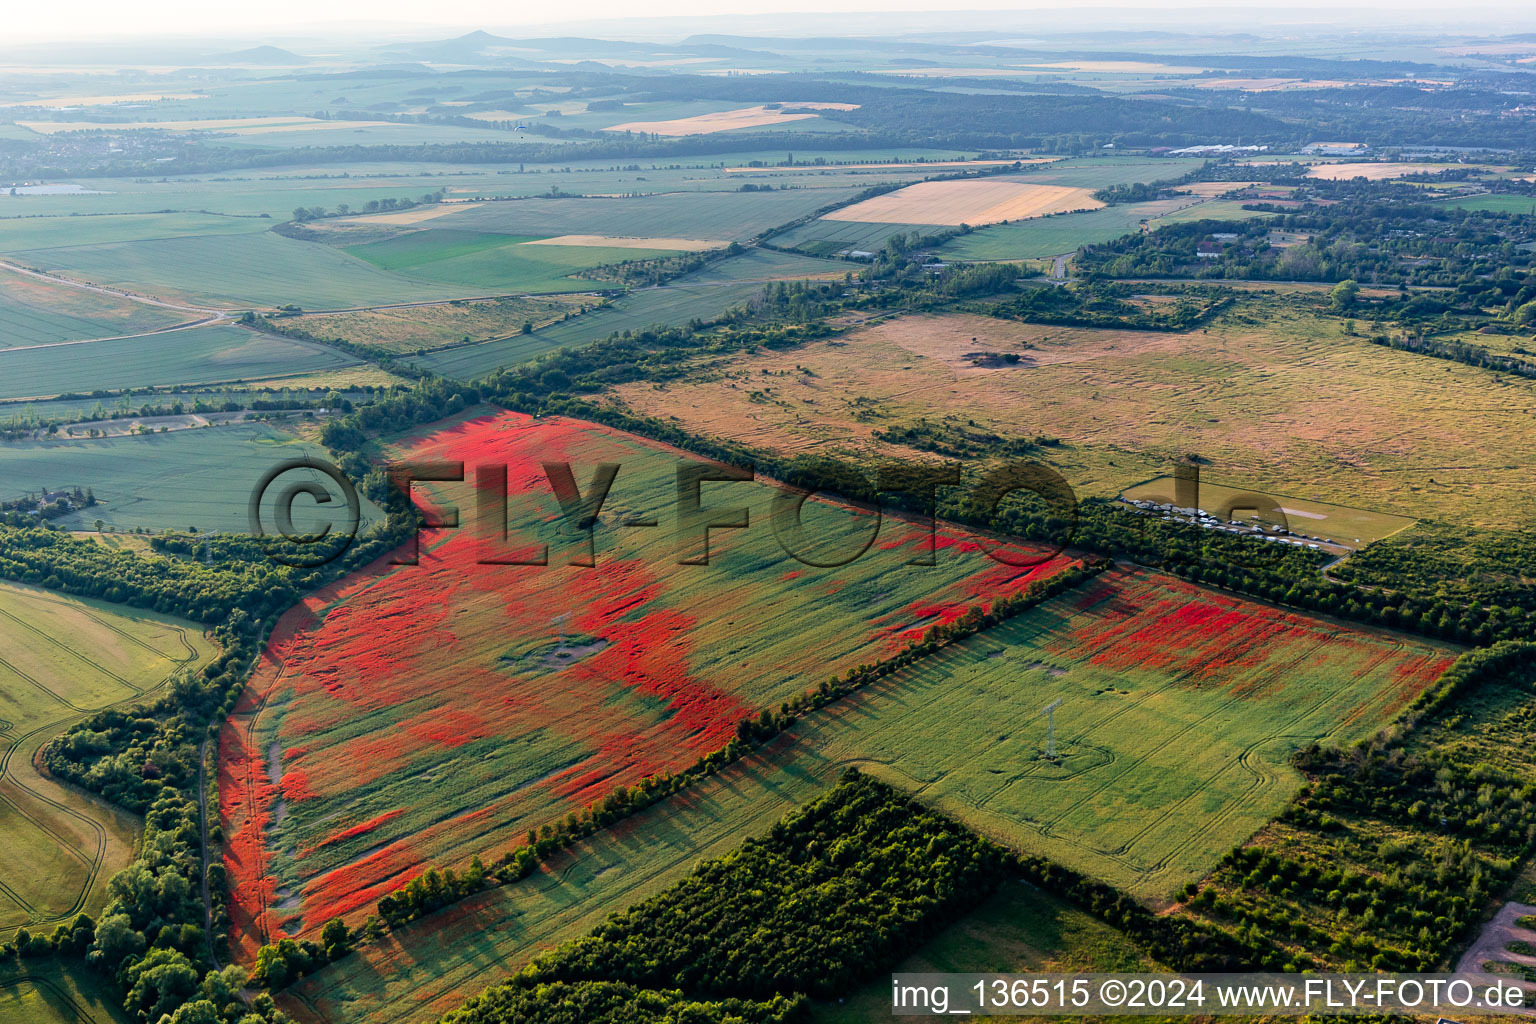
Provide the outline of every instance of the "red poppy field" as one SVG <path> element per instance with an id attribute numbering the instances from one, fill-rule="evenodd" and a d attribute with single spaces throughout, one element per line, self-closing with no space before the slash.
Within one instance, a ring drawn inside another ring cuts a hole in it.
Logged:
<path id="1" fill-rule="evenodd" d="M 975 542 L 940 526 L 934 566 L 908 564 L 925 550 L 928 535 L 919 525 L 886 516 L 864 555 L 838 568 L 815 568 L 786 556 L 767 514 L 776 488 L 761 482 L 704 482 L 699 493 L 709 515 L 747 507 L 747 527 L 711 531 L 709 565 L 680 564 L 680 555 L 697 553 L 674 530 L 680 452 L 591 424 L 501 413 L 465 419 L 398 446 L 402 457 L 465 462 L 467 482 L 418 485 L 423 504 L 444 515 L 457 508 L 460 528 L 422 532 L 419 565 L 378 563 L 312 596 L 284 617 L 221 739 L 220 797 L 235 940 L 247 957 L 263 940 L 311 932 L 333 916 L 363 917 L 380 896 L 432 864 L 452 864 L 510 849 L 528 832 L 654 773 L 681 768 L 729 741 L 738 720 L 903 644 L 906 636 L 1059 569 L 1067 559 L 1044 557 L 1022 569 L 987 559 Z M 566 564 L 586 553 L 585 540 L 564 521 L 544 464 L 567 462 L 584 496 L 599 463 L 620 466 L 592 533 L 592 567 Z M 858 551 L 873 526 L 873 517 L 813 499 L 803 508 L 804 535 L 820 554 Z M 498 492 L 475 474 L 480 465 L 505 465 L 507 538 L 489 538 L 476 524 L 482 496 Z M 547 545 L 547 565 L 484 564 L 532 559 Z"/>
<path id="2" fill-rule="evenodd" d="M 731 848 L 791 805 L 814 798 L 849 764 L 888 780 L 995 839 L 1114 883 L 1151 902 L 1165 902 L 1281 811 L 1302 780 L 1287 758 L 1311 740 L 1347 744 L 1383 725 L 1445 669 L 1454 652 L 1428 641 L 1343 626 L 1223 594 L 1144 570 L 1116 569 L 909 666 L 807 717 L 751 757 L 594 837 L 530 878 L 395 930 L 384 942 L 326 968 L 284 993 L 282 1006 L 303 1022 L 393 1024 L 432 1018 L 552 946 L 685 872 L 696 860 Z M 1047 724 L 1040 711 L 1056 700 L 1056 760 L 1044 758 Z"/>

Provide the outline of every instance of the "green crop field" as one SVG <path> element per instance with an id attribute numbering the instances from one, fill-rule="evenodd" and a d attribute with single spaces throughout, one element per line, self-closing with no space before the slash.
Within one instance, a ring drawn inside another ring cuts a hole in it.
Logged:
<path id="1" fill-rule="evenodd" d="M 732 306 L 758 297 L 767 281 L 808 279 L 846 271 L 849 265 L 753 248 L 661 287 L 639 289 L 571 320 L 554 323 L 525 335 L 433 353 L 415 360 L 418 366 L 444 376 L 472 380 L 504 366 L 514 365 L 556 348 L 581 346 L 623 330 L 641 330 L 659 325 L 672 326 L 718 317 Z"/>
<path id="2" fill-rule="evenodd" d="M 134 334 L 163 328 L 189 319 L 189 314 L 50 281 L 0 267 L 0 349 Z"/>
<path id="3" fill-rule="evenodd" d="M 484 293 L 507 292 L 568 292 L 603 287 L 603 282 L 579 278 L 579 272 L 606 264 L 666 257 L 676 254 L 668 250 L 595 246 L 524 245 L 535 238 L 449 228 L 427 229 L 381 241 L 346 247 L 349 253 L 377 267 L 417 279 L 457 286 Z"/>
<path id="4" fill-rule="evenodd" d="M 62 393 L 149 386 L 210 383 L 269 378 L 358 365 L 358 359 L 322 345 L 260 333 L 233 326 L 212 326 L 117 339 L 0 350 L 0 398 L 50 397 Z"/>
<path id="5" fill-rule="evenodd" d="M 294 303 L 308 309 L 335 309 L 400 302 L 448 299 L 475 291 L 415 280 L 383 271 L 330 246 L 287 238 L 270 232 L 233 235 L 200 235 L 145 241 L 27 251 L 17 255 L 16 261 L 136 293 L 207 303 L 227 308 L 275 307 Z"/>
<path id="6" fill-rule="evenodd" d="M 177 671 L 200 664 L 214 653 L 198 627 L 170 618 L 8 583 L 0 585 L 0 928 L 47 925 L 80 912 L 95 913 L 105 901 L 105 881 L 132 858 L 135 831 L 133 815 L 40 776 L 32 759 L 46 741 L 86 714 L 105 707 L 139 701 Z"/>
<path id="7" fill-rule="evenodd" d="M 91 488 L 100 504 L 65 516 L 59 524 L 75 530 L 93 530 L 96 519 L 120 531 L 198 528 L 205 531 L 249 533 L 247 502 L 261 475 L 279 462 L 308 455 L 328 459 L 326 451 L 267 424 L 249 423 L 107 438 L 0 443 L 0 498 L 13 499 L 45 487 L 50 490 Z M 307 498 L 295 504 L 295 524 L 305 529 Z M 275 521 L 267 514 L 263 520 L 269 531 Z M 370 517 L 378 514 L 367 505 L 364 512 Z"/>
<path id="8" fill-rule="evenodd" d="M 952 226 L 844 221 L 833 221 L 817 219 L 773 237 L 770 241 L 776 246 L 800 249 L 814 255 L 830 255 L 843 250 L 878 251 L 890 237 L 898 233 L 933 233 L 953 230 Z"/>
<path id="9" fill-rule="evenodd" d="M 582 234 L 642 237 L 682 237 L 725 241 L 749 239 L 768 229 L 810 213 L 819 208 L 851 199 L 859 189 L 831 187 L 745 193 L 737 192 L 684 193 L 628 198 L 534 199 L 490 203 L 447 215 L 432 221 L 433 228 L 502 233 L 534 237 Z"/>
<path id="10" fill-rule="evenodd" d="M 1092 582 L 813 715 L 762 752 L 584 842 L 536 876 L 429 916 L 287 990 L 283 1005 L 302 1020 L 394 1024 L 442 1011 L 546 949 L 673 882 L 700 859 L 717 855 L 817 794 L 852 763 L 998 838 L 1161 899 L 1282 808 L 1299 781 L 1285 757 L 1312 738 L 1349 739 L 1372 731 L 1449 660 L 1449 653 L 1429 645 L 1334 627 L 1148 574 L 1125 573 Z M 1108 928 L 1025 889 L 961 923 L 910 960 L 912 970 L 1142 969 Z M 1205 659 L 1184 644 L 1243 637 L 1242 657 Z M 1043 705 L 1059 698 L 1056 761 L 1045 759 Z M 875 985 L 844 1009 L 824 1007 L 822 1020 L 841 1021 L 874 998 Z M 1018 919 L 996 912 L 1005 905 L 1033 912 Z M 1298 664 L 1311 664 L 1302 686 L 1294 682 Z"/>
<path id="11" fill-rule="evenodd" d="M 121 999 L 107 979 L 77 961 L 73 963 L 48 958 L 26 961 L 24 967 L 13 963 L 0 970 L 0 1024 L 128 1024 L 128 1018 L 121 1008 Z"/>
<path id="12" fill-rule="evenodd" d="M 1197 158 L 1150 158 L 1134 156 L 1079 158 L 1050 164 L 1016 176 L 1008 176 L 1003 180 L 1017 180 L 1022 182 L 1097 189 L 1119 185 L 1173 180 L 1200 168 L 1205 162 Z"/>
<path id="13" fill-rule="evenodd" d="M 1536 197 L 1510 194 L 1484 194 L 1482 195 L 1463 196 L 1442 200 L 1437 204 L 1462 209 L 1514 214 L 1536 215 Z"/>
<path id="14" fill-rule="evenodd" d="M 192 236 L 214 236 L 263 232 L 273 226 L 271 221 L 253 217 L 235 217 L 196 213 L 152 213 L 123 215 L 0 217 L 0 253 L 19 253 L 24 251 Z"/>

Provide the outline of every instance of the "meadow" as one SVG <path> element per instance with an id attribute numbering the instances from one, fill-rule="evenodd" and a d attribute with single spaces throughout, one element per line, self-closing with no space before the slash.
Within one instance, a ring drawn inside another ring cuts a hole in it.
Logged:
<path id="1" fill-rule="evenodd" d="M 902 428 L 926 420 L 939 429 L 984 430 L 1006 438 L 1057 438 L 1035 456 L 1057 468 L 1082 496 L 1110 496 L 1161 473 L 1190 453 L 1199 454 L 1212 479 L 1248 482 L 1260 490 L 1399 516 L 1511 529 L 1525 525 L 1526 463 L 1506 454 L 1524 450 L 1526 410 L 1536 403 L 1536 383 L 1448 361 L 1389 350 L 1343 333 L 1343 322 L 1310 312 L 1307 294 L 1252 295 L 1199 331 L 1186 333 L 1064 327 L 961 314 L 903 316 L 780 353 L 743 354 L 673 381 L 621 385 L 613 392 L 641 414 L 677 416 L 687 428 L 782 453 L 906 452 L 875 439 L 874 431 Z M 1019 356 L 1016 364 L 978 365 L 971 353 Z"/>
<path id="2" fill-rule="evenodd" d="M 619 331 L 681 325 L 695 319 L 708 321 L 721 315 L 731 307 L 757 298 L 768 280 L 806 280 L 846 273 L 845 265 L 755 247 L 660 287 L 637 289 L 570 320 L 552 323 L 527 334 L 432 353 L 412 361 L 418 366 L 444 376 L 470 380 L 558 348 L 580 346 Z"/>
<path id="3" fill-rule="evenodd" d="M 99 504 L 70 514 L 56 521 L 69 529 L 93 531 L 96 519 L 119 531 L 170 529 L 249 533 L 247 504 L 254 486 L 264 473 L 279 462 L 305 456 L 330 458 L 324 450 L 270 424 L 248 423 L 129 436 L 0 443 L 0 497 L 11 499 L 44 487 L 50 490 L 91 488 Z M 301 530 L 312 521 L 306 511 L 308 498 L 295 502 L 295 522 Z M 275 520 L 267 513 L 263 521 L 270 531 Z M 364 514 L 370 519 L 378 513 L 365 505 Z"/>
<path id="4" fill-rule="evenodd" d="M 189 318 L 187 314 L 38 278 L 0 266 L 0 348 L 6 348 L 136 334 L 171 326 Z"/>
<path id="5" fill-rule="evenodd" d="M 513 296 L 479 301 L 463 301 L 395 309 L 387 308 L 323 314 L 308 314 L 286 322 L 314 336 L 329 339 L 334 337 L 396 353 L 415 353 L 471 341 L 481 343 L 520 334 L 524 322 L 540 327 L 559 319 L 567 312 L 576 312 L 598 301 L 592 298 L 540 297 Z"/>
<path id="6" fill-rule="evenodd" d="M 105 902 L 105 881 L 132 859 L 137 827 L 136 818 L 120 809 L 40 775 L 32 762 L 40 746 L 75 721 L 101 708 L 140 701 L 178 671 L 196 666 L 214 653 L 199 627 L 171 618 L 70 597 L 7 582 L 0 585 L 0 929 L 29 925 L 36 931 L 79 912 L 96 913 Z"/>
<path id="7" fill-rule="evenodd" d="M 282 1005 L 302 1021 L 393 1024 L 440 1012 L 555 944 L 580 934 L 611 913 L 663 889 L 701 859 L 717 855 L 823 791 L 849 764 L 882 778 L 998 839 L 1162 899 L 1268 820 L 1289 798 L 1300 778 L 1286 763 L 1289 751 L 1313 738 L 1349 739 L 1370 732 L 1437 675 L 1451 653 L 1428 645 L 1345 629 L 1139 571 L 1120 571 L 1080 587 L 804 719 L 776 741 L 711 778 L 584 841 L 530 878 L 424 917 L 286 991 Z M 1044 969 L 1133 970 L 1143 964 L 1111 929 L 1022 886 L 940 935 L 908 962 L 912 970 Z M 819 1007 L 818 1020 L 851 1021 L 878 1000 L 884 985 L 874 984 L 839 1006 Z M 1057 759 L 1046 759 L 1042 706 L 1058 697 Z"/>
<path id="8" fill-rule="evenodd" d="M 469 528 L 475 489 L 470 483 L 433 489 L 431 502 L 463 507 L 466 529 L 424 536 L 420 566 L 392 568 L 382 563 L 314 595 L 285 617 L 221 739 L 221 791 L 236 933 L 247 957 L 265 934 L 314 931 L 332 916 L 362 917 L 383 892 L 431 864 L 501 852 L 535 828 L 655 772 L 679 768 L 730 740 L 737 721 L 850 667 L 899 648 L 912 631 L 955 618 L 979 597 L 1015 591 L 1065 562 L 1040 553 L 1036 565 L 1015 568 L 987 559 L 972 541 L 942 530 L 935 566 L 908 565 L 926 538 L 917 526 L 887 517 L 881 524 L 815 500 L 804 506 L 811 561 L 846 559 L 874 524 L 870 551 L 844 568 L 815 569 L 785 555 L 767 514 L 775 489 L 761 484 L 708 485 L 705 504 L 747 502 L 750 528 L 713 536 L 709 565 L 682 563 L 701 554 L 698 544 L 674 535 L 677 452 L 599 426 L 506 414 L 468 418 L 399 447 L 414 458 L 509 463 L 509 539 L 493 543 Z M 583 483 L 600 461 L 622 466 L 595 536 L 591 570 L 567 565 L 585 546 L 561 527 L 541 463 L 563 459 Z M 480 563 L 532 558 L 546 544 L 548 566 Z M 654 516 L 657 528 L 613 527 Z"/>
<path id="9" fill-rule="evenodd" d="M 48 397 L 71 392 L 253 380 L 353 366 L 360 360 L 323 345 L 256 332 L 224 324 L 141 336 L 0 350 L 0 399 Z"/>

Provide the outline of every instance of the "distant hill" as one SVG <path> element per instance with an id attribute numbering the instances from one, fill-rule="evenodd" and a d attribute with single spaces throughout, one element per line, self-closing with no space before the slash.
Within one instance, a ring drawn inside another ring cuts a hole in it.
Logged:
<path id="1" fill-rule="evenodd" d="M 300 65 L 310 63 L 309 59 L 278 47 L 267 45 L 262 45 L 246 49 L 211 55 L 205 59 L 211 61 L 228 62 L 234 64 Z"/>

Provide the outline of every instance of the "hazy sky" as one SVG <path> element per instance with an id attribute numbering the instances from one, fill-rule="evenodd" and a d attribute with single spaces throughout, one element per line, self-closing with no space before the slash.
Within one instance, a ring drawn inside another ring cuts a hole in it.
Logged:
<path id="1" fill-rule="evenodd" d="M 1162 25 L 1176 29 L 1227 28 L 1252 20 L 1271 25 L 1331 23 L 1396 30 L 1409 24 L 1506 33 L 1536 31 L 1530 3 L 1486 1 L 1449 5 L 1440 0 L 1354 0 L 1345 6 L 1317 1 L 1278 5 L 1271 0 L 1231 0 L 1216 7 L 1208 0 L 1110 0 L 1091 9 L 1052 0 L 964 0 L 951 11 L 933 0 L 834 0 L 823 4 L 800 0 L 572 0 L 557 5 L 509 4 L 504 0 L 458 0 L 429 9 L 414 0 L 274 0 L 256 4 L 223 4 L 200 0 L 69 0 L 57 4 L 33 1 L 12 3 L 0 18 L 0 48 L 11 42 L 83 40 L 126 35 L 171 37 L 202 36 L 296 38 L 323 36 L 341 28 L 371 36 L 407 34 L 414 38 L 445 37 L 470 29 L 513 30 L 542 25 L 569 31 L 583 21 L 626 22 L 653 35 L 671 35 L 664 27 L 635 25 L 634 20 L 668 17 L 708 17 L 718 21 L 708 30 L 730 32 L 730 17 L 801 12 L 924 12 L 939 19 L 932 27 L 939 30 L 960 11 L 1011 12 L 1001 18 L 1018 27 L 1033 9 L 1054 29 L 1141 28 Z M 849 31 L 900 31 L 907 27 L 870 22 Z M 792 32 L 792 24 L 767 25 L 750 17 L 760 31 Z M 1121 17 L 1105 19 L 1103 8 L 1113 6 Z M 433 20 L 424 19 L 423 10 L 432 10 Z M 1205 14 L 1191 17 L 1197 7 Z"/>

